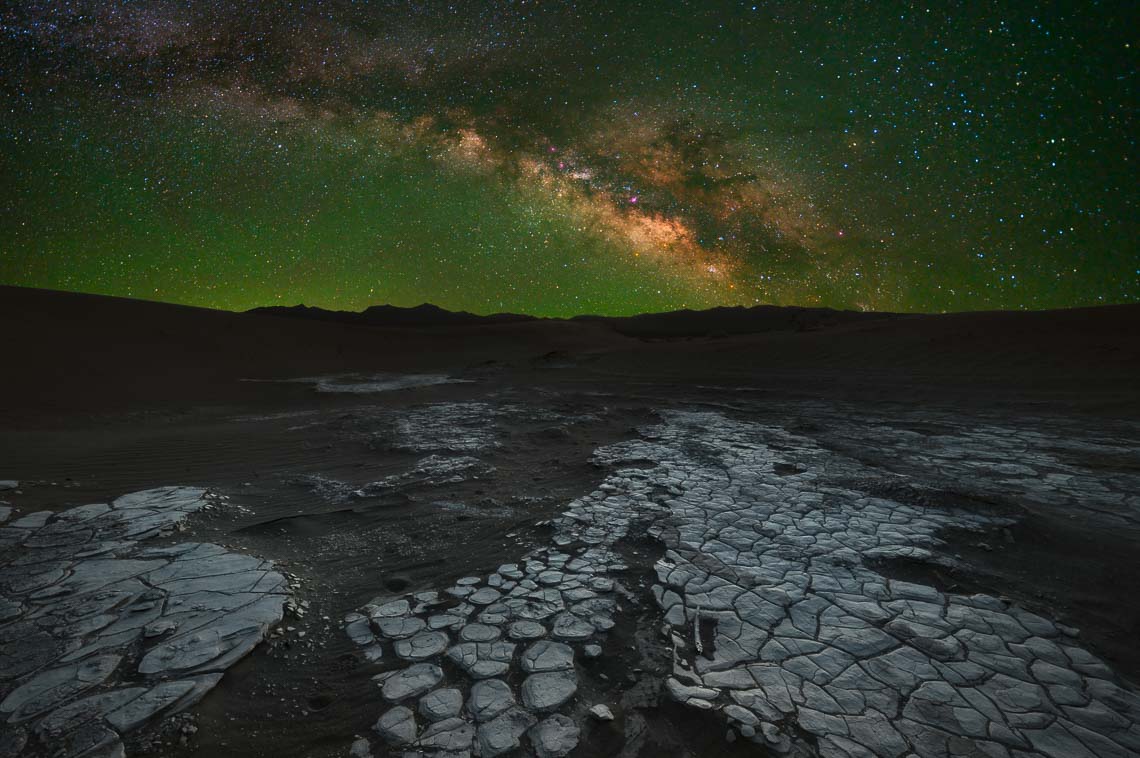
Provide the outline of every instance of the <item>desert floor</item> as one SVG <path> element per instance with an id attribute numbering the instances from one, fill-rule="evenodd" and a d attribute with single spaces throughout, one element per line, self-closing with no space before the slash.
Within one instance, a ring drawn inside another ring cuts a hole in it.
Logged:
<path id="1" fill-rule="evenodd" d="M 1130 307 L 1051 313 L 828 319 L 799 326 L 763 320 L 742 331 L 699 323 L 634 336 L 608 322 L 541 322 L 393 329 L 2 288 L 0 315 L 10 339 L 0 385 L 0 580 L 0 755 L 169 755 L 173 756 L 522 755 L 1125 756 L 1140 753 L 1140 601 L 1134 596 L 1140 565 L 1140 309 Z"/>

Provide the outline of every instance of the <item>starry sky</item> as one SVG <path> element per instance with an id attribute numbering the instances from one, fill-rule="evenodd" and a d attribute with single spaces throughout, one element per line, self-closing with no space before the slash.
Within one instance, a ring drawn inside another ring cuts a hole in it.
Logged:
<path id="1" fill-rule="evenodd" d="M 354 310 L 381 303 L 556 316 L 766 304 L 905 311 L 1048 308 L 1140 301 L 1135 128 L 1138 12 L 1135 3 L 845 2 L 471 2 L 23 0 L 0 8 L 0 283 L 100 293 L 231 309 L 297 303 Z"/>

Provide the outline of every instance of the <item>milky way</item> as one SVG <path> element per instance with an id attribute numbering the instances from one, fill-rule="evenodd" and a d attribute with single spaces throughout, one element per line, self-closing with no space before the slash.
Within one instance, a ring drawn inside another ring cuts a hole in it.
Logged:
<path id="1" fill-rule="evenodd" d="M 765 303 L 903 310 L 1064 307 L 1140 300 L 1135 181 L 1133 16 L 1124 5 L 1058 4 L 1032 11 L 997 10 L 967 3 L 628 3 L 71 2 L 23 2 L 0 13 L 0 170 L 2 177 L 0 282 L 235 308 L 294 302 L 354 309 L 377 303 L 563 315 Z"/>

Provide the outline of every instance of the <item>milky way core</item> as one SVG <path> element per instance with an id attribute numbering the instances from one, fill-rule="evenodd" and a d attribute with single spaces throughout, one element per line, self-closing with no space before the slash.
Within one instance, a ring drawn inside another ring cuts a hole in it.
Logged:
<path id="1" fill-rule="evenodd" d="M 1137 301 L 1140 293 L 1135 177 L 1135 11 L 1126 4 L 1055 3 L 1031 11 L 978 3 L 476 2 L 146 2 L 67 0 L 14 3 L 0 13 L 0 177 L 0 283 L 102 293 L 234 309 L 299 302 L 333 308 L 429 303 L 481 313 L 511 311 L 553 316 L 764 304 L 912 311 L 1063 307 Z"/>

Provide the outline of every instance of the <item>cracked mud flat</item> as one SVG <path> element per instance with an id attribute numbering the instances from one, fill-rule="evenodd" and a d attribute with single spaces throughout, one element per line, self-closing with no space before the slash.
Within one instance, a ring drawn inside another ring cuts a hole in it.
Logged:
<path id="1" fill-rule="evenodd" d="M 500 755 L 520 747 L 525 736 L 538 756 L 564 756 L 576 745 L 587 702 L 570 702 L 578 688 L 575 659 L 593 657 L 624 606 L 621 577 L 628 567 L 613 547 L 636 529 L 659 539 L 667 552 L 654 566 L 658 582 L 651 587 L 673 655 L 665 692 L 688 707 L 717 714 L 738 735 L 779 754 L 841 756 L 1128 756 L 1140 751 L 1140 698 L 1080 644 L 1077 631 L 994 596 L 943 593 L 936 588 L 887 578 L 867 564 L 888 558 L 954 564 L 936 553 L 938 532 L 949 527 L 978 531 L 1013 521 L 956 510 L 917 507 L 833 484 L 865 474 L 860 467 L 778 427 L 729 420 L 720 414 L 675 412 L 635 441 L 599 449 L 599 462 L 620 468 L 594 492 L 573 502 L 554 525 L 553 547 L 536 550 L 486 576 L 463 577 L 450 587 L 366 606 L 346 618 L 348 634 L 377 662 L 390 653 L 411 665 L 375 676 L 381 700 L 392 704 L 375 725 L 383 740 L 418 753 Z M 1100 502 L 1080 503 L 1091 493 L 1070 475 L 975 459 L 964 467 L 997 472 L 1001 486 L 1040 492 L 1078 507 L 1109 508 L 1127 523 L 1139 514 L 1137 497 L 1104 490 Z M 1010 432 L 975 433 L 940 451 L 948 464 L 997 449 Z M 440 692 L 455 693 L 446 712 L 435 708 Z"/>
<path id="2" fill-rule="evenodd" d="M 0 527 L 0 586 L 4 590 L 0 602 L 0 720 L 4 720 L 0 756 L 32 754 L 45 747 L 55 756 L 123 756 L 122 736 L 159 717 L 191 707 L 219 682 L 225 670 L 261 642 L 270 627 L 282 619 L 287 580 L 267 562 L 205 543 L 183 543 L 154 548 L 143 544 L 150 536 L 168 536 L 189 514 L 212 506 L 205 490 L 185 487 L 166 487 L 124 495 L 108 503 L 94 503 L 57 512 L 35 511 Z"/>
<path id="3" fill-rule="evenodd" d="M 1023 547 L 1018 532 L 1039 513 L 1136 537 L 1140 516 L 1136 428 L 1125 422 L 1091 429 L 1079 420 L 964 417 L 925 409 L 886 413 L 815 402 L 779 406 L 721 386 L 680 398 L 674 388 L 501 390 L 442 382 L 385 390 L 382 402 L 366 392 L 323 393 L 318 403 L 178 425 L 167 461 L 165 429 L 126 433 L 120 451 L 153 450 L 133 470 L 124 451 L 113 477 L 78 451 L 59 451 L 67 465 L 4 494 L 3 610 L 0 614 L 0 754 L 128 755 L 480 755 L 1124 756 L 1140 753 L 1140 709 L 1130 642 L 1099 618 L 1084 618 L 1001 570 Z M 155 478 L 196 486 L 154 490 Z M 50 484 L 64 471 L 76 478 L 73 488 Z M 1135 612 L 1131 599 L 1121 598 L 1117 615 Z"/>

